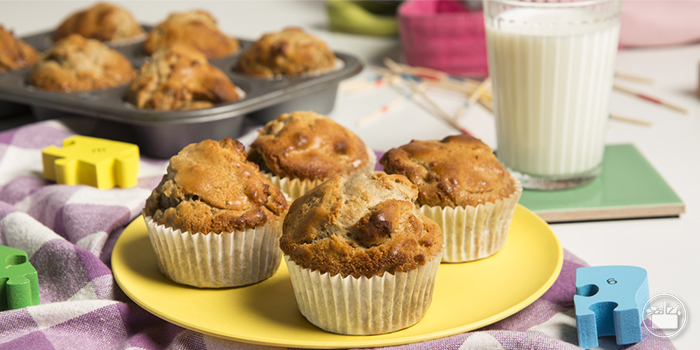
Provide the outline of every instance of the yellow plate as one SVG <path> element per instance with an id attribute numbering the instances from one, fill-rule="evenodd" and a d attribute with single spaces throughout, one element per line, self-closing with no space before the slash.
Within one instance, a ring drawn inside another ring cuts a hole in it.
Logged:
<path id="1" fill-rule="evenodd" d="M 432 304 L 425 317 L 415 326 L 394 333 L 372 336 L 348 336 L 328 333 L 310 324 L 298 310 L 285 262 L 272 277 L 260 283 L 247 287 L 223 289 L 202 289 L 176 284 L 160 274 L 143 219 L 139 217 L 127 227 L 114 246 L 112 257 L 112 269 L 118 284 L 132 300 L 150 312 L 172 323 L 205 334 L 249 343 L 298 348 L 335 348 L 376 347 L 412 343 L 444 337 L 483 327 L 507 317 L 528 306 L 549 289 L 559 275 L 563 261 L 563 252 L 558 239 L 546 223 L 530 211 L 518 204 L 504 248 L 494 256 L 474 262 L 458 264 L 442 264 L 439 269 Z"/>

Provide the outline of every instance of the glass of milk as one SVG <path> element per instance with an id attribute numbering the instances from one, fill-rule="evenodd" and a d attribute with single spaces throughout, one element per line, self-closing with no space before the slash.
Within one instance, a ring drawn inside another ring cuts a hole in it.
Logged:
<path id="1" fill-rule="evenodd" d="M 592 181 L 600 174 L 605 146 L 605 137 L 614 72 L 614 62 L 618 46 L 620 10 L 620 0 L 549 1 L 502 0 L 483 0 L 490 77 L 492 84 L 497 136 L 497 157 L 522 183 L 524 188 L 554 190 L 580 186 Z"/>

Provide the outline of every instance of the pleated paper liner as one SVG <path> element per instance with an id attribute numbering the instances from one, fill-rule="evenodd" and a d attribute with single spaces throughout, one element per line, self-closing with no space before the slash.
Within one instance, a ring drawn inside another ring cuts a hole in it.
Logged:
<path id="1" fill-rule="evenodd" d="M 477 206 L 457 207 L 424 206 L 419 207 L 423 214 L 438 223 L 442 230 L 445 237 L 445 254 L 442 261 L 452 263 L 467 262 L 488 257 L 496 253 L 503 247 L 514 211 L 523 190 L 519 181 L 511 176 L 514 181 L 516 190 L 509 197 L 490 203 L 481 204 Z"/>
<path id="2" fill-rule="evenodd" d="M 412 326 L 420 321 L 426 313 L 431 303 L 435 281 L 441 257 L 436 257 L 415 269 L 407 272 L 399 272 L 395 274 L 385 273 L 381 276 L 355 278 L 351 276 L 343 277 L 339 274 L 334 276 L 299 266 L 285 254 L 286 262 L 299 310 L 309 322 L 324 330 L 335 333 L 350 335 L 368 335 L 389 333 Z"/>
<path id="3" fill-rule="evenodd" d="M 282 217 L 271 223 L 242 231 L 208 234 L 184 232 L 160 225 L 153 221 L 151 217 L 144 217 L 149 237 L 156 255 L 161 272 L 174 282 L 204 288 L 218 288 L 244 286 L 262 281 L 272 276 L 277 270 L 281 261 L 282 252 L 279 248 L 279 239 L 281 232 Z"/>

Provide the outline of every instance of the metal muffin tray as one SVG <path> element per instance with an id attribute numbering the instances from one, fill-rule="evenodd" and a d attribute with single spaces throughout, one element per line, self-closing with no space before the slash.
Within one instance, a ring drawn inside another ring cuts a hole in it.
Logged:
<path id="1" fill-rule="evenodd" d="M 241 100 L 205 109 L 182 111 L 158 111 L 138 108 L 126 101 L 127 85 L 101 90 L 69 93 L 41 91 L 25 84 L 26 77 L 31 68 L 12 72 L 0 73 L 0 101 L 30 105 L 38 119 L 45 119 L 71 115 L 89 119 L 93 136 L 136 143 L 143 155 L 156 158 L 169 158 L 188 144 L 207 139 L 221 139 L 228 136 L 235 138 L 240 135 L 244 121 L 249 124 L 263 124 L 284 113 L 300 110 L 311 110 L 325 115 L 333 109 L 338 86 L 341 80 L 354 76 L 362 70 L 363 66 L 359 59 L 347 54 L 335 52 L 336 57 L 343 62 L 338 69 L 320 75 L 274 79 L 257 78 L 233 72 L 240 55 L 254 42 L 240 39 L 241 48 L 236 54 L 222 58 L 209 60 L 212 64 L 226 73 L 234 84 L 246 93 Z M 147 58 L 141 51 L 143 40 L 134 43 L 111 47 L 126 56 L 137 70 Z M 41 52 L 54 45 L 51 40 L 52 31 L 21 38 Z"/>

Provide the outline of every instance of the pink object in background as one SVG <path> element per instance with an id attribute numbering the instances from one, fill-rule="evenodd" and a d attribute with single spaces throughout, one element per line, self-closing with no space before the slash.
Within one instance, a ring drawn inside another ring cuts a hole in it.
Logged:
<path id="1" fill-rule="evenodd" d="M 406 62 L 410 65 L 430 68 L 461 76 L 484 77 L 488 75 L 488 67 L 483 19 L 483 12 L 469 10 L 458 0 L 407 0 L 398 7 L 398 18 L 401 41 Z M 700 41 L 700 21 L 698 17 L 700 10 L 700 0 L 669 1 L 665 0 L 623 0 L 619 43 L 621 47 L 645 47 L 687 44 Z"/>
<path id="2" fill-rule="evenodd" d="M 620 37 L 619 41 L 622 47 L 644 47 L 689 44 L 700 40 L 700 1 L 696 0 L 651 0 L 647 1 L 633 0 L 624 0 L 622 7 Z"/>
<path id="3" fill-rule="evenodd" d="M 398 9 L 399 28 L 404 56 L 409 65 L 435 69 L 451 74 L 464 76 L 483 77 L 488 75 L 488 67 L 483 16 L 482 11 L 470 11 L 461 2 L 454 0 L 410 0 L 401 4 Z"/>

